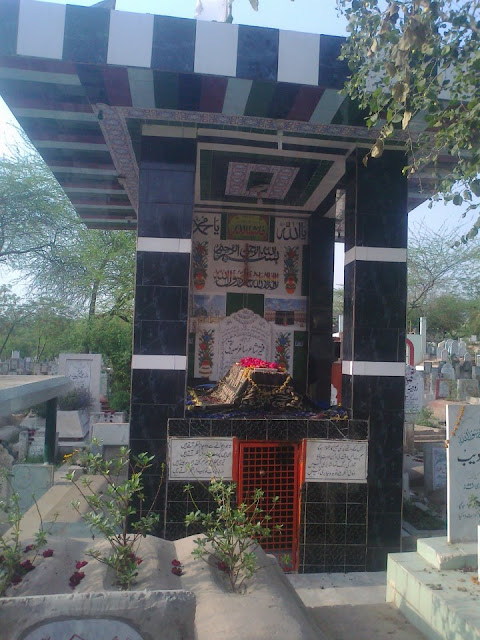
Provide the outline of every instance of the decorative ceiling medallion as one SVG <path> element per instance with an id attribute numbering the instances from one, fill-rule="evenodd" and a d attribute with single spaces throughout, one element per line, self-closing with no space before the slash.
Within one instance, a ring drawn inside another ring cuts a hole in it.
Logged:
<path id="1" fill-rule="evenodd" d="M 278 200 L 284 200 L 291 187 L 293 182 L 299 171 L 299 167 L 277 166 L 273 165 L 230 162 L 227 177 L 225 195 Z"/>

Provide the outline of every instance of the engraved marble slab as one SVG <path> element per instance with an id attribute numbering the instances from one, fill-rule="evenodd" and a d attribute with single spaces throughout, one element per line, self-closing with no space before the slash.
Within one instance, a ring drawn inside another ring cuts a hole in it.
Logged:
<path id="1" fill-rule="evenodd" d="M 308 439 L 306 449 L 305 481 L 310 482 L 352 482 L 365 483 L 367 479 L 368 441 L 334 440 L 312 440 Z"/>

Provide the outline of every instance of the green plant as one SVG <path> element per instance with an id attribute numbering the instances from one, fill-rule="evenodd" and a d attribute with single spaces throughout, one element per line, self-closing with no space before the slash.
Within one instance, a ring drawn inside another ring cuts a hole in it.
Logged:
<path id="1" fill-rule="evenodd" d="M 422 426 L 431 427 L 436 426 L 436 422 L 432 419 L 434 415 L 432 410 L 427 407 L 423 407 L 418 413 L 415 419 L 415 424 Z"/>
<path id="2" fill-rule="evenodd" d="M 118 584 L 122 590 L 128 590 L 138 574 L 138 567 L 143 560 L 137 555 L 139 539 L 151 533 L 160 520 L 160 514 L 152 512 L 161 485 L 160 481 L 156 495 L 148 511 L 143 516 L 144 492 L 143 473 L 150 467 L 154 457 L 143 453 L 133 456 L 128 448 L 122 447 L 118 458 L 111 460 L 103 460 L 101 454 L 85 450 L 78 454 L 77 462 L 82 466 L 85 473 L 101 475 L 107 484 L 106 492 L 98 495 L 92 487 L 92 479 L 85 475 L 77 482 L 74 470 L 66 476 L 77 488 L 90 509 L 86 514 L 80 510 L 80 500 L 73 502 L 72 506 L 92 529 L 92 533 L 99 532 L 105 537 L 110 546 L 110 553 L 104 554 L 96 550 L 89 550 L 88 554 L 114 570 Z M 98 441 L 93 440 L 92 445 L 99 446 Z M 135 516 L 135 520 L 131 523 L 129 531 L 129 522 Z"/>
<path id="3" fill-rule="evenodd" d="M 0 501 L 0 513 L 7 517 L 4 521 L 10 525 L 9 529 L 4 533 L 0 535 L 0 597 L 4 596 L 9 586 L 18 584 L 22 579 L 24 575 L 35 568 L 34 563 L 42 547 L 46 546 L 48 533 L 44 528 L 42 518 L 35 497 L 34 501 L 40 522 L 38 531 L 34 535 L 34 542 L 23 549 L 20 538 L 22 515 L 19 502 L 19 496 L 13 489 L 8 473 L 3 473 L 1 479 L 6 484 L 10 496 L 5 500 Z M 47 555 L 53 555 L 52 551 Z M 25 555 L 30 553 L 30 557 Z"/>
<path id="4" fill-rule="evenodd" d="M 93 405 L 93 398 L 88 390 L 81 388 L 79 389 L 73 389 L 58 399 L 58 409 L 64 411 L 68 411 L 86 409 L 90 409 Z"/>
<path id="5" fill-rule="evenodd" d="M 205 530 L 205 536 L 195 540 L 196 547 L 192 553 L 194 557 L 204 560 L 224 573 L 228 578 L 232 592 L 239 592 L 247 579 L 251 578 L 260 569 L 255 551 L 260 545 L 259 539 L 268 538 L 271 534 L 269 523 L 272 517 L 271 513 L 279 500 L 278 496 L 272 499 L 273 505 L 269 512 L 265 512 L 261 505 L 265 493 L 260 489 L 255 490 L 248 504 L 244 502 L 235 506 L 236 483 L 227 483 L 220 479 L 212 478 L 207 489 L 216 506 L 214 511 L 206 513 L 199 510 L 192 494 L 193 486 L 187 484 L 184 488 L 196 510 L 187 515 L 185 521 L 188 526 L 199 522 Z M 274 530 L 280 531 L 283 525 L 274 525 Z"/>
<path id="6" fill-rule="evenodd" d="M 123 411 L 128 412 L 130 408 L 130 395 L 127 391 L 119 389 L 112 392 L 109 398 L 109 404 L 111 408 L 115 411 Z"/>

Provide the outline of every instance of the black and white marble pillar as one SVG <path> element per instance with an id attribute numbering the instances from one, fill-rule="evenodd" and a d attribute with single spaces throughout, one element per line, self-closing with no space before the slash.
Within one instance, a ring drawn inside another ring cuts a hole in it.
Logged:
<path id="1" fill-rule="evenodd" d="M 187 362 L 188 291 L 191 247 L 191 236 L 195 173 L 196 141 L 192 139 L 171 139 L 159 137 L 143 137 L 141 150 L 135 303 L 130 445 L 133 453 L 148 451 L 156 459 L 147 477 L 147 495 L 153 496 L 160 480 L 161 464 L 165 462 L 167 443 L 167 421 L 169 417 L 183 417 L 184 411 Z"/>
<path id="2" fill-rule="evenodd" d="M 345 304 L 344 317 L 342 381 L 343 405 L 352 410 L 352 417 L 359 419 L 369 419 L 368 512 L 367 570 L 384 570 L 386 566 L 386 554 L 400 548 L 401 526 L 403 420 L 404 408 L 407 271 L 407 182 L 400 172 L 406 161 L 402 152 L 387 151 L 382 158 L 370 161 L 366 169 L 361 161 L 365 151 L 360 148 L 349 165 L 347 177 L 347 197 L 345 219 Z"/>

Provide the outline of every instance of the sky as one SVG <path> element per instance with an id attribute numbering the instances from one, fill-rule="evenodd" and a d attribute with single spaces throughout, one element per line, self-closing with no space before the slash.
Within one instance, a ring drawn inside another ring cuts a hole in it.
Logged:
<path id="1" fill-rule="evenodd" d="M 248 0 L 234 0 L 233 5 L 234 22 L 236 23 L 332 35 L 346 35 L 346 20 L 337 14 L 336 0 L 259 0 L 259 12 L 254 12 Z M 445 206 L 441 203 L 435 203 L 432 209 L 427 208 L 429 204 L 425 203 L 409 214 L 409 226 L 422 223 L 430 229 L 437 230 L 443 225 L 452 228 L 462 225 L 463 230 L 468 230 L 476 217 L 472 214 L 463 220 L 460 217 L 459 208 L 452 205 Z M 168 15 L 180 17 L 194 18 L 196 0 L 117 0 L 116 10 Z M 0 99 L 0 154 L 4 153 L 9 144 L 15 139 L 15 121 L 4 103 Z M 335 286 L 341 286 L 343 282 L 343 244 L 336 244 L 334 282 Z M 69 4 L 90 6 L 98 0 L 70 0 Z M 61 4 L 67 4 L 66 0 L 49 0 Z"/>

